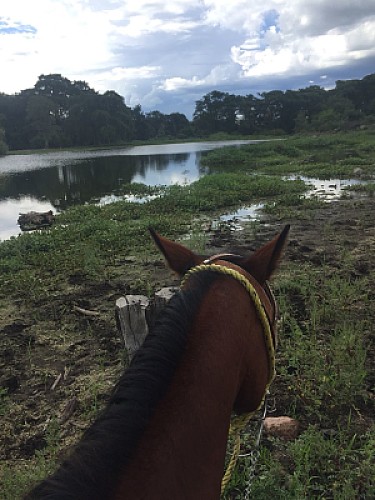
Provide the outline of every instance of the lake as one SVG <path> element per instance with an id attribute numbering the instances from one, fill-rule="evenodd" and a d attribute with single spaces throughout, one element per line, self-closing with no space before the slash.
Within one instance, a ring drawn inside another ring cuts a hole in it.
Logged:
<path id="1" fill-rule="evenodd" d="M 206 151 L 229 145 L 238 145 L 261 142 L 260 141 L 233 141 L 199 142 L 158 145 L 137 146 L 118 149 L 106 149 L 91 151 L 67 151 L 32 154 L 8 155 L 0 158 L 0 241 L 21 233 L 17 221 L 19 214 L 31 211 L 49 211 L 58 212 L 76 204 L 83 204 L 94 199 L 104 201 L 124 183 L 140 182 L 151 185 L 189 184 L 205 174 L 200 164 L 201 155 Z"/>

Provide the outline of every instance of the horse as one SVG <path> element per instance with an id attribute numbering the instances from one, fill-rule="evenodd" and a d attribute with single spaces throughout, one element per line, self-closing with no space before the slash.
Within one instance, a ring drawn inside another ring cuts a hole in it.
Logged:
<path id="1" fill-rule="evenodd" d="M 258 409 L 274 374 L 274 349 L 276 341 L 277 305 L 268 283 L 281 259 L 290 227 L 286 226 L 279 235 L 248 256 L 221 254 L 205 259 L 179 243 L 171 241 L 150 228 L 151 235 L 172 270 L 183 278 L 181 289 L 170 301 L 117 383 L 106 407 L 84 434 L 71 453 L 50 477 L 43 480 L 26 495 L 27 500 L 45 499 L 62 500 L 216 500 L 220 498 L 228 435 L 232 412 L 241 415 Z"/>

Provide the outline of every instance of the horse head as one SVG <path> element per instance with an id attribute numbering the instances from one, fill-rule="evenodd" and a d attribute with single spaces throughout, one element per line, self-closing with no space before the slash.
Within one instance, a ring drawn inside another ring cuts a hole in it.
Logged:
<path id="1" fill-rule="evenodd" d="M 258 407 L 274 377 L 275 350 L 277 342 L 277 328 L 278 310 L 276 300 L 268 283 L 279 264 L 286 244 L 290 226 L 286 225 L 280 234 L 251 254 L 246 256 L 242 256 L 231 254 L 219 254 L 208 258 L 197 254 L 179 243 L 170 240 L 160 235 L 150 228 L 150 232 L 156 244 L 164 256 L 170 268 L 181 277 L 187 276 L 196 269 L 207 269 L 212 265 L 211 269 L 216 269 L 224 274 L 228 271 L 228 275 L 243 283 L 255 305 L 256 312 L 259 320 L 257 325 L 250 321 L 246 331 L 248 338 L 245 344 L 248 355 L 246 366 L 242 370 L 242 374 L 233 408 L 240 413 L 252 411 Z M 252 335 L 252 330 L 262 330 L 262 335 Z M 267 359 L 265 363 L 258 363 L 262 357 Z"/>

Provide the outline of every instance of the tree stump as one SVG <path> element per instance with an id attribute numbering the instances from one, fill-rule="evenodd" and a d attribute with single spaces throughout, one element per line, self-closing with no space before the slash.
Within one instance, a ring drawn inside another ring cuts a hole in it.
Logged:
<path id="1" fill-rule="evenodd" d="M 155 293 L 152 301 L 150 305 L 150 313 L 148 319 L 148 324 L 149 328 L 153 327 L 157 318 L 166 305 L 173 296 L 178 290 L 178 287 L 165 287 Z"/>
<path id="2" fill-rule="evenodd" d="M 168 287 L 156 292 L 152 299 L 142 295 L 127 295 L 116 300 L 116 320 L 118 328 L 122 335 L 130 360 L 142 344 L 148 333 L 155 323 L 156 318 L 177 290 L 177 287 Z"/>

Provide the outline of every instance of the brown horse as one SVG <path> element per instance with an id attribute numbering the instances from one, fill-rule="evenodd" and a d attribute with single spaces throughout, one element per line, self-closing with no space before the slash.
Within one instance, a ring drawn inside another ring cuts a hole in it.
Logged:
<path id="1" fill-rule="evenodd" d="M 151 500 L 202 500 L 219 499 L 232 410 L 239 413 L 254 411 L 258 407 L 273 376 L 273 362 L 267 349 L 273 349 L 264 338 L 267 328 L 274 345 L 276 332 L 276 304 L 267 284 L 281 257 L 289 229 L 287 225 L 281 234 L 247 258 L 224 253 L 206 260 L 179 244 L 160 236 L 151 229 L 151 234 L 172 270 L 185 277 L 181 291 L 171 300 L 118 383 L 106 408 L 85 434 L 72 453 L 51 477 L 41 482 L 27 495 L 26 499 L 96 500 L 112 499 Z"/>

